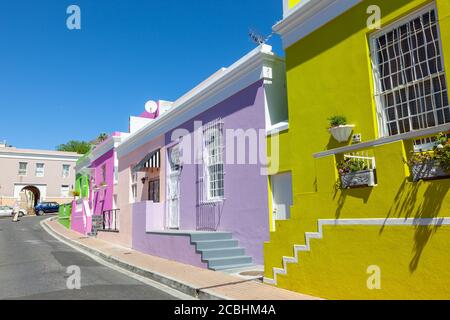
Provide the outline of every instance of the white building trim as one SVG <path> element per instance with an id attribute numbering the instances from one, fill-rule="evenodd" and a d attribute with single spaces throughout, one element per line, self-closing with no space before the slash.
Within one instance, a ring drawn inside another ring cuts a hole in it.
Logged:
<path id="1" fill-rule="evenodd" d="M 82 161 L 77 164 L 75 168 L 77 173 L 79 173 L 84 169 L 88 169 L 91 163 L 95 161 L 108 152 L 113 149 L 116 149 L 130 134 L 121 132 L 119 136 L 111 136 L 105 141 L 94 148 Z"/>
<path id="2" fill-rule="evenodd" d="M 127 138 L 117 149 L 118 156 L 119 158 L 129 153 L 152 140 L 191 119 L 235 94 L 253 84 L 261 80 L 268 81 L 272 81 L 272 74 L 271 70 L 275 62 L 284 61 L 272 52 L 272 47 L 267 45 L 261 45 L 239 60 L 228 68 L 220 70 L 210 78 L 196 87 L 176 101 L 170 111 L 162 115 L 158 118 Z"/>
<path id="3" fill-rule="evenodd" d="M 276 24 L 272 30 L 282 37 L 283 49 L 287 48 L 334 19 L 356 5 L 363 1 L 361 0 L 303 0 L 292 8 L 285 11 L 284 19 Z"/>
<path id="4" fill-rule="evenodd" d="M 44 154 L 46 153 L 39 154 L 23 152 L 18 152 L 4 151 L 0 149 L 0 158 L 19 159 L 37 160 L 48 161 L 57 161 L 72 162 L 76 162 L 80 157 L 81 156 L 60 155 Z"/>

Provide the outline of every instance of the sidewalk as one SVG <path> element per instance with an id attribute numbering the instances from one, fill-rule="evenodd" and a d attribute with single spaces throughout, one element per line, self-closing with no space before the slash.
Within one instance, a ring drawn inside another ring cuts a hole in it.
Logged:
<path id="1" fill-rule="evenodd" d="M 220 272 L 216 272 L 144 254 L 134 250 L 118 246 L 98 239 L 86 237 L 65 228 L 55 220 L 46 220 L 41 223 L 48 232 L 77 247 L 101 258 L 108 262 L 168 286 L 198 299 L 215 300 L 317 300 L 318 298 L 300 294 L 270 286 L 257 281 L 247 280 Z"/>

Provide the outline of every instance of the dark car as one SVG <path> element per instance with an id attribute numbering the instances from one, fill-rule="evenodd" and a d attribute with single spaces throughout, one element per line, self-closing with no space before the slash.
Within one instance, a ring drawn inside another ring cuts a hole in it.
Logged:
<path id="1" fill-rule="evenodd" d="M 44 215 L 46 213 L 57 213 L 59 210 L 59 204 L 55 202 L 43 202 L 41 203 L 40 203 L 35 206 L 35 211 L 38 216 Z"/>

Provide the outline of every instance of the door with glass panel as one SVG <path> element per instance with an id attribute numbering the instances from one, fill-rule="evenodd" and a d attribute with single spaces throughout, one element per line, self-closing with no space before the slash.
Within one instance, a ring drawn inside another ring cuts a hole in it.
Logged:
<path id="1" fill-rule="evenodd" d="M 168 150 L 168 158 L 167 197 L 167 212 L 166 227 L 169 229 L 180 229 L 180 218 L 179 214 L 180 208 L 180 184 L 181 172 L 180 153 L 180 149 L 178 144 Z"/>

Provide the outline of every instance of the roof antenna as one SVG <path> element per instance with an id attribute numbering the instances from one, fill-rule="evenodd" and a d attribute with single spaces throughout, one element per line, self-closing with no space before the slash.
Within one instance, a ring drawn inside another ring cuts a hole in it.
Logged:
<path id="1" fill-rule="evenodd" d="M 248 34 L 252 42 L 253 42 L 258 45 L 266 44 L 268 40 L 272 37 L 274 33 L 272 32 L 269 36 L 265 37 L 265 36 L 252 29 L 249 29 L 249 33 Z"/>

